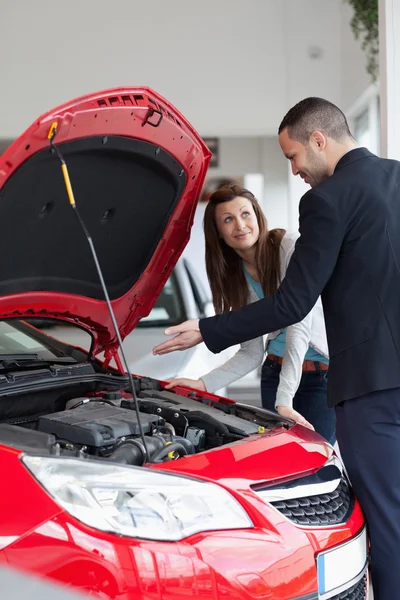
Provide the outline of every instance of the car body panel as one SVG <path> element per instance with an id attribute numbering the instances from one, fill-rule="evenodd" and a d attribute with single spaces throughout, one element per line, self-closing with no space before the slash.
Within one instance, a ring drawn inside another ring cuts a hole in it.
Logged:
<path id="1" fill-rule="evenodd" d="M 59 509 L 43 490 L 37 485 L 29 489 L 26 481 L 20 481 L 21 476 L 29 478 L 29 474 L 19 465 L 21 453 L 14 450 L 6 456 L 0 448 L 1 471 L 10 473 L 9 486 L 10 491 L 2 507 L 12 517 L 8 523 L 1 523 L 1 540 L 5 534 L 15 533 L 3 551 L 10 564 L 88 591 L 100 591 L 110 597 L 122 600 L 145 599 L 148 593 L 157 593 L 159 598 L 168 598 L 172 592 L 174 600 L 185 597 L 190 589 L 194 597 L 218 598 L 226 596 L 230 598 L 247 598 L 248 590 L 257 590 L 257 598 L 292 598 L 315 592 L 316 575 L 315 552 L 339 544 L 358 532 L 363 519 L 358 506 L 347 525 L 323 531 L 316 529 L 306 531 L 291 524 L 276 511 L 272 511 L 248 489 L 249 478 L 238 477 L 238 498 L 244 503 L 255 525 L 254 529 L 196 534 L 180 542 L 169 543 L 134 540 L 93 530 Z M 247 444 L 243 444 L 240 461 L 253 463 L 250 473 L 260 471 L 268 458 L 268 448 L 261 455 L 245 453 Z M 25 498 L 19 498 L 19 490 L 22 486 L 30 492 L 31 509 L 26 519 L 21 519 Z M 323 451 L 317 445 L 307 466 L 323 464 Z M 271 439 L 260 439 L 257 443 L 269 447 Z M 232 489 L 232 482 L 225 482 Z M 292 453 L 286 448 L 288 456 Z"/>
<path id="2" fill-rule="evenodd" d="M 3 556 L 11 564 L 93 593 L 100 591 L 108 597 L 124 600 L 145 599 L 151 591 L 161 598 L 183 599 L 190 589 L 193 596 L 212 599 L 221 597 L 238 598 L 258 597 L 263 598 L 294 598 L 316 593 L 316 573 L 315 554 L 344 542 L 357 534 L 364 520 L 357 502 L 348 523 L 336 527 L 303 529 L 294 525 L 258 497 L 250 486 L 262 482 L 279 480 L 284 472 L 288 477 L 319 469 L 332 453 L 332 448 L 306 429 L 298 427 L 284 433 L 265 434 L 252 440 L 177 461 L 151 467 L 215 482 L 229 490 L 245 508 L 253 522 L 254 529 L 196 534 L 180 542 L 170 543 L 135 540 L 93 530 L 62 511 L 41 487 L 37 485 L 20 463 L 21 451 L 0 447 L 0 462 L 2 473 L 8 473 L 8 493 L 2 502 L 2 508 L 9 517 L 7 522 L 0 522 L 0 538 L 3 542 Z M 24 514 L 26 498 L 20 495 L 21 488 L 28 492 L 31 509 Z"/>

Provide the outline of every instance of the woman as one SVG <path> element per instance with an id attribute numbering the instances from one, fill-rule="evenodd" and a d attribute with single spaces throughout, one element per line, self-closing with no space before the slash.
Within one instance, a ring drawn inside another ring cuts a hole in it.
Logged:
<path id="1" fill-rule="evenodd" d="M 249 191 L 232 183 L 221 187 L 211 195 L 204 217 L 204 226 L 206 250 L 206 265 L 216 313 L 238 309 L 245 304 L 275 293 L 285 275 L 298 234 L 287 234 L 282 228 L 268 231 L 266 219 L 254 195 Z M 327 405 L 328 350 L 321 302 L 320 298 L 312 311 L 303 321 L 288 328 L 268 335 L 266 345 L 267 357 L 262 368 L 261 381 L 261 392 L 262 406 L 270 411 L 276 409 L 279 414 L 317 431 L 331 443 L 335 443 L 335 413 Z M 240 350 L 222 366 L 204 375 L 198 380 L 179 378 L 171 381 L 166 388 L 184 385 L 211 392 L 226 386 L 258 367 L 264 359 L 264 343 L 262 337 L 241 344 Z"/>

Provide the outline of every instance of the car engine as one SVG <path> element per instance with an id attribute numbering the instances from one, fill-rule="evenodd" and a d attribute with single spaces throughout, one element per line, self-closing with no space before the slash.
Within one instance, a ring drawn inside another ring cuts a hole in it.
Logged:
<path id="1" fill-rule="evenodd" d="M 134 378 L 140 417 L 140 421 L 146 444 L 146 450 L 142 440 L 134 401 L 130 393 L 125 389 L 97 392 L 79 396 L 63 395 L 63 409 L 38 414 L 9 417 L 0 424 L 0 441 L 15 447 L 54 454 L 108 460 L 131 465 L 143 465 L 147 460 L 153 463 L 169 461 L 231 443 L 252 435 L 257 435 L 278 427 L 289 428 L 292 424 L 274 413 L 221 398 L 217 402 L 193 391 L 187 396 L 164 390 L 158 381 L 148 378 Z M 60 406 L 59 399 L 53 406 Z"/>

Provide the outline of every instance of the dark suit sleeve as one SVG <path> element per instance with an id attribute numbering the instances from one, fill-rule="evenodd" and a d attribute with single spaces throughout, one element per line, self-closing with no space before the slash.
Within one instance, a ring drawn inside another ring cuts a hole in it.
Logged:
<path id="1" fill-rule="evenodd" d="M 204 342 L 212 352 L 217 353 L 231 346 L 300 322 L 312 309 L 333 272 L 345 232 L 341 224 L 336 207 L 328 200 L 311 189 L 303 197 L 300 203 L 299 236 L 284 279 L 275 295 L 263 299 L 232 312 L 200 320 L 199 326 Z"/>

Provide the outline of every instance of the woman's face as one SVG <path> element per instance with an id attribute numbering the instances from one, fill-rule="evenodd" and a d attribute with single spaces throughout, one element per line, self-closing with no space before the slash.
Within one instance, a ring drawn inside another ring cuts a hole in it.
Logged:
<path id="1" fill-rule="evenodd" d="M 239 196 L 233 200 L 221 203 L 215 207 L 215 215 L 217 230 L 227 245 L 237 251 L 246 250 L 254 246 L 258 239 L 259 235 L 259 228 L 257 219 L 251 202 L 246 198 Z"/>

